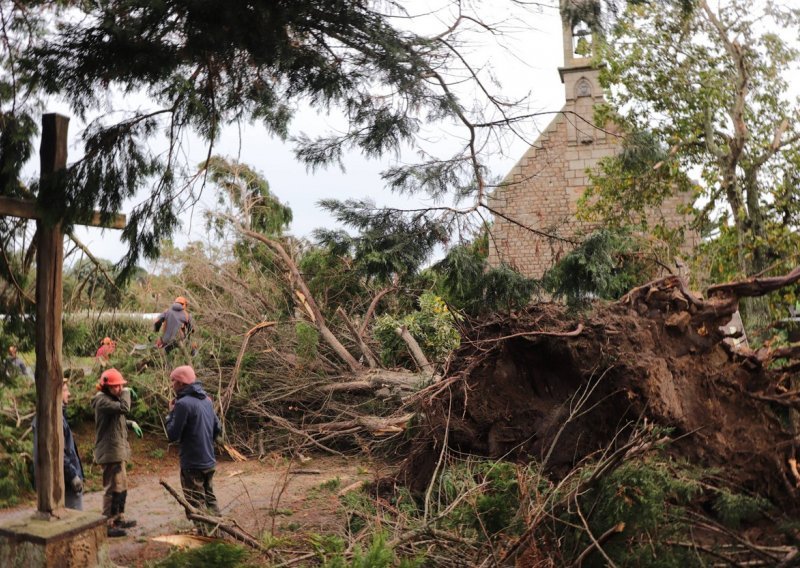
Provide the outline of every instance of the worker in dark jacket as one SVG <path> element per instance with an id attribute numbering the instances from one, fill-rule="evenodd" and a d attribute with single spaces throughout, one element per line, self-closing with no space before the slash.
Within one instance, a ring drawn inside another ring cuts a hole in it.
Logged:
<path id="1" fill-rule="evenodd" d="M 214 411 L 212 402 L 196 379 L 195 372 L 191 366 L 185 365 L 174 369 L 170 375 L 171 383 L 177 399 L 170 401 L 166 425 L 167 436 L 170 442 L 178 442 L 180 446 L 180 477 L 185 499 L 196 508 L 207 510 L 218 517 L 220 514 L 213 488 L 213 480 L 216 462 L 214 451 L 214 439 L 221 434 L 220 422 Z"/>
<path id="2" fill-rule="evenodd" d="M 34 377 L 33 369 L 27 366 L 20 356 L 18 354 L 16 345 L 11 345 L 8 349 L 8 356 L 5 362 L 5 367 L 6 375 L 10 378 L 17 376 L 22 376 L 32 381 Z"/>
<path id="3" fill-rule="evenodd" d="M 85 477 L 80 458 L 77 445 L 66 419 L 66 406 L 68 403 L 70 395 L 67 379 L 64 379 L 62 389 L 62 401 L 64 406 L 62 411 L 62 415 L 64 444 L 64 469 L 65 491 L 65 507 L 82 511 L 82 497 L 84 486 Z"/>
<path id="4" fill-rule="evenodd" d="M 158 348 L 164 348 L 167 353 L 182 345 L 184 340 L 193 332 L 193 325 L 191 317 L 187 310 L 188 306 L 187 300 L 182 296 L 178 296 L 170 308 L 159 315 L 154 324 L 154 331 L 162 334 L 157 341 Z"/>
<path id="5" fill-rule="evenodd" d="M 127 498 L 127 487 L 126 464 L 130 457 L 130 449 L 127 438 L 127 428 L 129 424 L 139 438 L 143 434 L 137 423 L 127 419 L 131 406 L 132 391 L 124 386 L 127 382 L 118 370 L 112 368 L 103 372 L 97 387 L 98 391 L 90 403 L 95 413 L 96 438 L 94 456 L 95 462 L 101 465 L 103 470 L 103 484 L 105 492 L 103 502 L 103 514 L 108 520 L 107 534 L 111 537 L 127 536 L 125 529 L 136 526 L 136 520 L 126 520 L 124 515 Z"/>
<path id="6" fill-rule="evenodd" d="M 62 388 L 62 424 L 64 443 L 64 457 L 63 461 L 65 492 L 65 507 L 77 510 L 83 510 L 82 500 L 85 477 L 76 442 L 66 419 L 66 408 L 70 395 L 67 379 L 63 379 Z M 34 417 L 32 424 L 34 444 L 33 449 L 33 460 L 36 464 L 38 451 L 37 446 L 37 417 Z"/>

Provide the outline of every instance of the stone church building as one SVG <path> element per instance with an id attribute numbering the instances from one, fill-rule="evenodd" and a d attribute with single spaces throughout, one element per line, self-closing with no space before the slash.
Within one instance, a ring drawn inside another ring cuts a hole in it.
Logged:
<path id="1" fill-rule="evenodd" d="M 605 99 L 599 83 L 599 71 L 591 65 L 591 35 L 583 24 L 573 27 L 565 22 L 563 29 L 564 64 L 558 71 L 565 88 L 566 104 L 507 175 L 505 179 L 489 198 L 488 205 L 496 212 L 490 238 L 489 262 L 493 267 L 505 262 L 526 276 L 538 278 L 575 245 L 570 242 L 576 234 L 591 228 L 575 219 L 577 203 L 589 183 L 588 170 L 595 167 L 601 159 L 615 154 L 621 147 L 621 139 L 614 127 L 598 128 L 593 125 L 593 107 Z M 678 205 L 690 201 L 688 195 L 677 195 L 666 200 L 655 214 L 663 216 L 668 226 L 687 225 L 688 219 L 677 212 Z M 687 231 L 686 249 L 695 246 L 697 237 Z M 552 239 L 547 235 L 556 235 L 566 240 Z"/>

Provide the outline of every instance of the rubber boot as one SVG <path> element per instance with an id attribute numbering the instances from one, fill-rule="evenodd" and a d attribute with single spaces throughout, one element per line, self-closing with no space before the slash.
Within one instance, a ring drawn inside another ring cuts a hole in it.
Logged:
<path id="1" fill-rule="evenodd" d="M 118 519 L 121 510 L 120 493 L 112 492 L 111 496 L 110 511 L 111 515 L 108 520 L 107 533 L 107 537 L 123 537 L 127 536 L 127 531 L 122 527 L 118 526 Z"/>
<path id="2" fill-rule="evenodd" d="M 107 536 L 112 538 L 117 537 L 127 537 L 127 531 L 123 528 L 112 525 L 107 525 Z"/>
<path id="3" fill-rule="evenodd" d="M 119 514 L 115 522 L 115 526 L 125 529 L 134 527 L 138 524 L 136 520 L 129 520 L 124 518 L 124 514 L 127 497 L 127 490 L 119 493 Z"/>
<path id="4" fill-rule="evenodd" d="M 114 516 L 113 510 L 115 501 L 113 497 L 114 493 L 109 494 L 103 494 L 103 505 L 102 514 L 110 519 Z"/>

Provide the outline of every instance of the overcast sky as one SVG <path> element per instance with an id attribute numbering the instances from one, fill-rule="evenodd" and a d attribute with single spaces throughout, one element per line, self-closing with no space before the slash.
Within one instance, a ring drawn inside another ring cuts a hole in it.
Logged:
<path id="1" fill-rule="evenodd" d="M 379 174 L 397 158 L 368 161 L 356 153 L 345 156 L 345 173 L 335 167 L 315 172 L 307 172 L 305 167 L 294 159 L 290 143 L 273 138 L 257 125 L 227 126 L 215 148 L 215 153 L 241 161 L 261 172 L 269 182 L 271 191 L 293 210 L 294 220 L 290 228 L 292 235 L 308 237 L 315 227 L 334 227 L 334 221 L 316 205 L 320 199 L 331 197 L 342 199 L 370 197 L 380 206 L 412 208 L 432 204 L 426 200 L 393 195 L 384 186 Z M 489 64 L 503 94 L 512 98 L 521 98 L 530 93 L 529 112 L 558 111 L 563 104 L 565 94 L 556 69 L 563 63 L 561 48 L 561 24 L 554 0 L 553 7 L 530 10 L 502 38 L 503 48 L 488 36 L 474 45 L 476 61 Z M 81 227 L 75 231 L 97 256 L 116 261 L 124 255 L 124 249 L 115 232 Z M 290 128 L 291 133 L 321 134 L 341 123 L 342 117 L 325 115 L 306 108 L 299 110 Z M 205 236 L 203 214 L 204 206 L 203 201 L 184 216 L 183 226 L 173 238 L 180 247 L 191 240 L 203 240 Z M 495 155 L 491 158 L 491 176 L 503 176 L 527 149 L 527 144 L 517 140 L 503 156 Z M 425 132 L 431 148 L 454 146 L 456 129 L 437 125 Z M 185 143 L 188 164 L 199 164 L 205 157 L 207 149 L 203 141 L 189 139 Z M 79 158 L 81 150 L 78 137 L 84 126 L 74 117 L 70 125 L 70 162 Z M 130 109 L 139 108 L 148 101 L 120 100 L 113 105 Z M 70 115 L 68 107 L 55 103 L 46 110 Z M 37 160 L 26 169 L 27 175 L 35 175 L 39 165 Z M 548 114 L 537 126 L 542 129 L 553 117 Z M 417 161 L 418 156 L 400 156 L 399 161 Z M 127 210 L 148 195 L 143 195 L 126 205 Z M 429 18 L 423 25 L 445 27 Z M 535 128 L 527 135 L 532 142 L 537 136 Z"/>

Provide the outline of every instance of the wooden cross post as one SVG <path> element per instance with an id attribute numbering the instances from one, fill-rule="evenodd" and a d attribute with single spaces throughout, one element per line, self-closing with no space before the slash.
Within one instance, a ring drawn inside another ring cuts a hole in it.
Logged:
<path id="1" fill-rule="evenodd" d="M 64 508 L 64 484 L 63 465 L 64 445 L 62 425 L 62 403 L 61 398 L 63 374 L 62 361 L 62 323 L 63 291 L 62 280 L 64 236 L 61 211 L 41 211 L 48 205 L 33 201 L 1 197 L 0 202 L 0 214 L 27 218 L 36 220 L 38 239 L 36 257 L 37 268 L 36 287 L 36 363 L 35 370 L 37 429 L 37 452 L 36 470 L 37 510 L 40 517 L 50 519 L 58 509 Z M 56 114 L 45 114 L 42 118 L 42 137 L 40 149 L 41 172 L 40 177 L 42 186 L 51 182 L 53 176 L 66 167 L 69 118 Z M 124 228 L 125 216 L 116 216 L 109 225 L 102 225 L 99 213 L 94 213 L 87 225 Z"/>
<path id="2" fill-rule="evenodd" d="M 37 397 L 37 460 L 36 466 L 37 492 L 37 511 L 42 515 L 51 516 L 55 510 L 64 506 L 64 483 L 63 467 L 64 443 L 62 424 L 61 384 L 63 380 L 62 356 L 62 318 L 63 294 L 62 277 L 63 255 L 63 237 L 61 221 L 49 225 L 41 219 L 36 219 L 38 240 L 36 256 L 37 268 L 36 291 L 36 355 L 35 378 Z M 68 118 L 53 114 L 43 115 L 40 154 L 40 179 L 43 186 L 48 178 L 66 167 Z"/>

